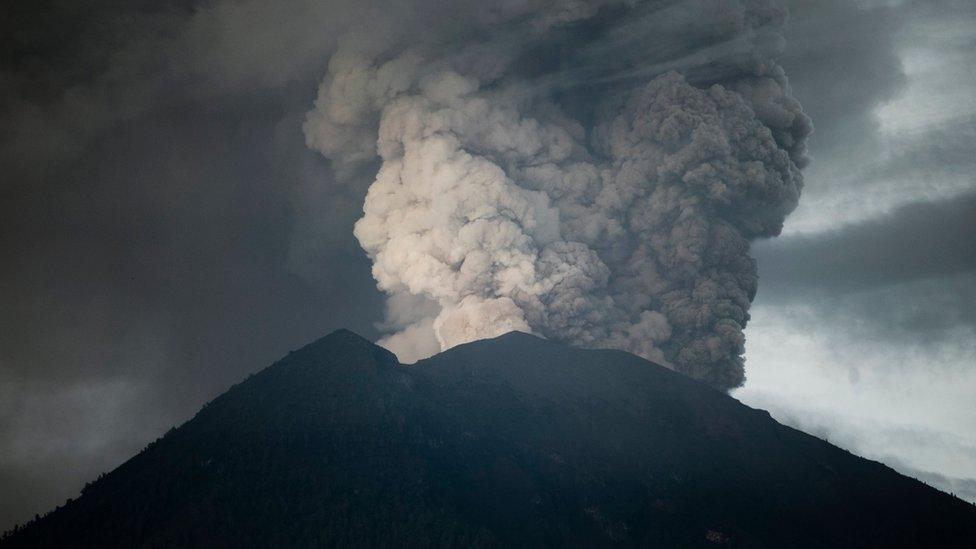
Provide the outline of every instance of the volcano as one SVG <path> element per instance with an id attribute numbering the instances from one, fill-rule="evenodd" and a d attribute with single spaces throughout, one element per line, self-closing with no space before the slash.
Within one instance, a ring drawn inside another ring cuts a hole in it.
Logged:
<path id="1" fill-rule="evenodd" d="M 608 350 L 580 350 L 518 332 L 463 345 L 412 365 L 401 365 L 394 355 L 351 332 L 339 330 L 291 354 L 215 398 L 187 423 L 170 431 L 120 467 L 85 487 L 80 497 L 5 536 L 1 547 L 487 546 L 818 547 L 973 547 L 976 540 L 976 507 L 792 428 L 708 386 L 628 353 Z"/>

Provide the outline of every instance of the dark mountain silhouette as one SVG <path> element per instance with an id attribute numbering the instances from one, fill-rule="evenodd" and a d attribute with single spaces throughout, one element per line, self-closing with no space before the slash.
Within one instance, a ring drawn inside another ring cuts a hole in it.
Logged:
<path id="1" fill-rule="evenodd" d="M 416 546 L 475 546 L 832 547 L 976 547 L 976 507 L 779 423 L 703 384 L 623 352 L 578 350 L 519 333 L 460 346 L 412 366 L 401 366 L 393 355 L 348 331 L 337 331 L 288 356 L 207 404 L 196 416 L 84 490 L 82 496 L 5 537 L 2 547 L 205 547 Z"/>

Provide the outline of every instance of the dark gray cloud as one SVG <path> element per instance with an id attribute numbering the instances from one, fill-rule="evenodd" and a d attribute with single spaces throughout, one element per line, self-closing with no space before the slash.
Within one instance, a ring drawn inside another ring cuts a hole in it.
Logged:
<path id="1" fill-rule="evenodd" d="M 914 345 L 934 353 L 954 345 L 960 337 L 976 332 L 976 209 L 976 193 L 955 198 L 933 202 L 914 203 L 897 209 L 887 216 L 844 227 L 839 230 L 811 235 L 796 235 L 762 243 L 754 248 L 762 277 L 757 302 L 763 305 L 785 307 L 800 304 L 812 312 L 806 330 L 829 331 L 826 327 L 847 327 L 834 335 L 836 345 Z"/>
<path id="2" fill-rule="evenodd" d="M 971 45 L 976 39 L 976 10 L 967 2 L 884 1 L 851 3 L 829 2 L 796 2 L 784 64 L 795 76 L 791 79 L 795 93 L 818 124 L 809 144 L 813 161 L 806 175 L 805 196 L 786 231 L 808 232 L 835 229 L 838 225 L 890 213 L 891 209 L 908 203 L 942 199 L 974 188 L 971 174 L 972 122 L 976 107 L 971 91 L 975 86 Z"/>
<path id="3" fill-rule="evenodd" d="M 262 6 L 213 5 L 222 15 L 178 5 L 50 2 L 18 4 L 4 24 L 4 50 L 13 52 L 0 69 L 0 174 L 0 292 L 0 528 L 23 520 L 74 495 L 84 481 L 115 466 L 233 382 L 325 332 L 344 325 L 370 336 L 381 305 L 369 275 L 369 265 L 351 234 L 355 211 L 344 186 L 335 185 L 327 162 L 306 150 L 300 124 L 326 60 L 329 37 L 318 38 L 319 55 L 277 62 L 273 48 L 243 63 L 225 56 L 250 43 L 285 42 L 282 28 L 267 36 L 251 36 L 261 25 Z M 304 209 L 324 207 L 317 243 L 296 251 L 292 238 Z"/>
<path id="4" fill-rule="evenodd" d="M 976 270 L 976 194 L 969 194 L 946 200 L 910 204 L 899 208 L 887 216 L 815 235 L 797 235 L 762 242 L 754 248 L 759 263 L 762 280 L 760 292 L 776 297 L 807 299 L 815 292 L 835 294 Z"/>
<path id="5" fill-rule="evenodd" d="M 824 0 L 820 1 L 793 0 L 786 2 L 791 12 L 782 63 L 790 75 L 794 92 L 817 126 L 809 145 L 812 155 L 818 160 L 810 165 L 814 171 L 821 162 L 843 162 L 857 165 L 851 159 L 856 152 L 876 147 L 878 123 L 873 110 L 902 92 L 908 81 L 899 58 L 896 41 L 905 22 L 900 10 L 885 6 L 866 7 L 847 0 Z M 818 192 L 817 185 L 829 185 L 830 181 L 821 181 L 813 176 L 808 185 L 808 192 Z"/>

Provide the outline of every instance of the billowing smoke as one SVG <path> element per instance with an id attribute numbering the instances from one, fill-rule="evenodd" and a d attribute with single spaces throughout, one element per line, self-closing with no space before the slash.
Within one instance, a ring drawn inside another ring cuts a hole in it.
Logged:
<path id="1" fill-rule="evenodd" d="M 426 21 L 373 21 L 383 32 L 354 31 L 341 40 L 305 126 L 307 143 L 331 160 L 337 175 L 350 183 L 371 179 L 355 235 L 371 259 L 377 286 L 389 295 L 384 344 L 409 362 L 461 343 L 518 329 L 582 346 L 627 350 L 726 389 L 743 382 L 743 331 L 757 284 L 756 262 L 749 256 L 750 240 L 776 235 L 800 196 L 805 137 L 812 131 L 775 59 L 786 14 L 767 0 L 633 1 L 561 1 L 445 3 L 443 15 Z"/>

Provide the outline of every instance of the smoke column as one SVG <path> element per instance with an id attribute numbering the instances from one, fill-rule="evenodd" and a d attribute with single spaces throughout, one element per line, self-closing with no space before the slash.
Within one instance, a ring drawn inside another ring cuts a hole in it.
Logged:
<path id="1" fill-rule="evenodd" d="M 812 130 L 775 59 L 786 14 L 774 2 L 739 0 L 587 2 L 569 0 L 477 3 L 448 2 L 385 18 L 379 9 L 370 30 L 357 29 L 341 39 L 304 128 L 308 145 L 329 158 L 338 177 L 352 185 L 371 181 L 354 235 L 371 259 L 378 287 L 389 295 L 383 344 L 409 362 L 465 342 L 520 329 L 579 346 L 627 350 L 727 390 L 743 383 L 744 328 L 757 285 L 757 268 L 748 251 L 751 240 L 777 235 L 801 194 L 805 139 Z"/>

